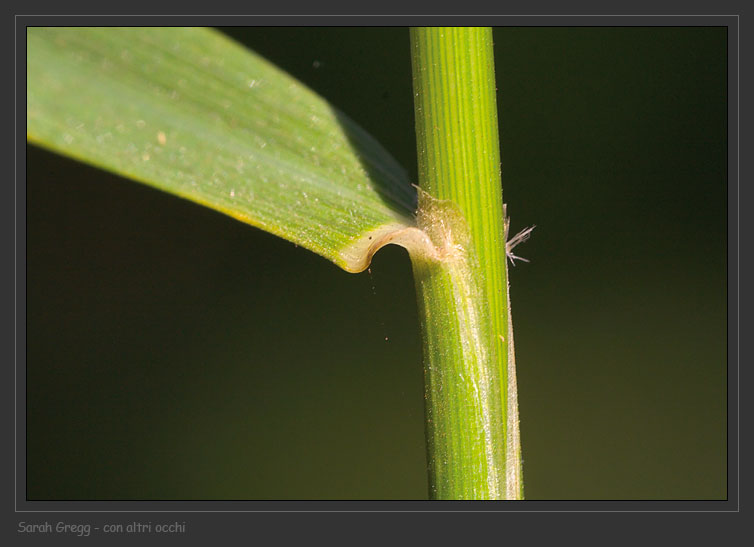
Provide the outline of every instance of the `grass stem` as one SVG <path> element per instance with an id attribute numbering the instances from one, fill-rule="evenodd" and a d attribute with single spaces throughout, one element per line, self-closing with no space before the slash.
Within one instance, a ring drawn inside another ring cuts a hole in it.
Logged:
<path id="1" fill-rule="evenodd" d="M 411 28 L 411 40 L 420 189 L 418 223 L 441 252 L 442 260 L 430 260 L 418 255 L 412 256 L 424 346 L 426 416 L 430 493 L 432 499 L 518 499 L 522 498 L 520 450 L 507 285 L 504 213 L 502 197 L 492 34 L 490 28 Z"/>

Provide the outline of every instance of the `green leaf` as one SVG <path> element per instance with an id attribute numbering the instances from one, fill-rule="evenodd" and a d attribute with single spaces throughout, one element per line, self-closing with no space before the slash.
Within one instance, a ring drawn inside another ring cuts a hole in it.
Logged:
<path id="1" fill-rule="evenodd" d="M 347 271 L 365 270 L 373 253 L 397 231 L 413 226 L 416 195 L 405 172 L 384 148 L 342 113 L 280 69 L 216 31 L 198 28 L 45 28 L 27 28 L 27 137 L 30 142 L 207 206 L 282 237 L 326 257 Z"/>

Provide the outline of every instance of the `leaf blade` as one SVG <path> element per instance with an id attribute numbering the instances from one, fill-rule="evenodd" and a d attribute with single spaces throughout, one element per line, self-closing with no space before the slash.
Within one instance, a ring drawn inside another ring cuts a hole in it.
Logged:
<path id="1" fill-rule="evenodd" d="M 290 76 L 218 32 L 196 28 L 40 28 L 27 28 L 27 140 L 42 146 L 212 208 L 277 235 L 320 254 L 350 272 L 366 268 L 370 252 L 369 234 L 412 226 L 415 194 L 406 174 L 389 153 L 346 116 Z"/>

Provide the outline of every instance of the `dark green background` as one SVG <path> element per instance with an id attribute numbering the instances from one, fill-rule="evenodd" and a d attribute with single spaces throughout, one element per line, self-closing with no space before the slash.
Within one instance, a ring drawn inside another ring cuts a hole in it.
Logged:
<path id="1" fill-rule="evenodd" d="M 193 204 L 29 146 L 27 189 L 28 498 L 33 499 L 420 499 L 426 497 L 421 352 L 409 259 L 401 248 L 387 247 L 374 258 L 372 274 L 348 275 L 325 260 L 275 237 Z M 532 260 L 511 270 L 526 494 L 528 499 L 722 499 L 726 497 L 726 36 L 725 28 L 503 28 L 494 30 L 504 192 L 514 231 L 536 222 L 534 237 L 516 252 Z M 313 88 L 373 133 L 414 176 L 416 169 L 408 32 L 405 28 L 259 28 L 226 30 Z"/>

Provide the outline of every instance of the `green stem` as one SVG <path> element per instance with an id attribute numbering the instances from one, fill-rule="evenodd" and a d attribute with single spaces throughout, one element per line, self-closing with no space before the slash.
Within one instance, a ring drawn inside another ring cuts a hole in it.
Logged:
<path id="1" fill-rule="evenodd" d="M 440 260 L 415 253 L 412 257 L 424 346 L 426 415 L 430 493 L 433 499 L 520 499 L 522 495 L 518 420 L 507 286 L 504 219 L 500 171 L 492 34 L 489 28 L 411 28 L 411 36 L 420 190 L 418 226 L 427 233 L 439 252 Z"/>

